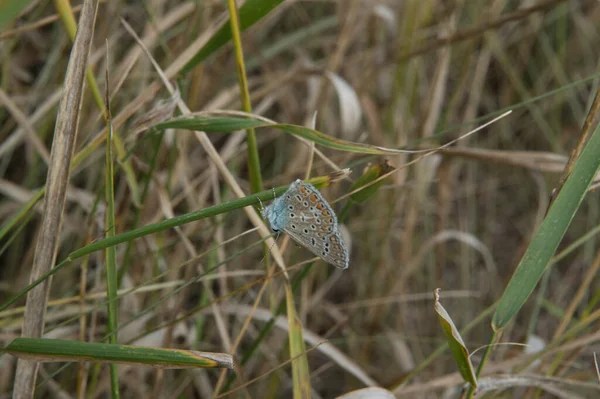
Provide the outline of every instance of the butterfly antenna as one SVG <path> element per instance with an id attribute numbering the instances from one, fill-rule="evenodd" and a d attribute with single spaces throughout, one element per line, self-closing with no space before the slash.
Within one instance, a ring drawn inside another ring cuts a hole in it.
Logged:
<path id="1" fill-rule="evenodd" d="M 272 244 L 269 248 L 268 250 L 269 254 L 271 254 L 273 246 L 275 245 L 277 240 L 278 240 L 280 234 L 281 233 L 277 232 L 274 238 L 274 240 Z"/>
<path id="2" fill-rule="evenodd" d="M 274 239 L 273 243 L 269 248 L 269 252 L 271 252 L 272 248 L 276 243 L 276 242 L 278 239 L 280 235 L 280 232 L 277 232 Z"/>
<path id="3" fill-rule="evenodd" d="M 268 255 L 269 254 L 271 254 L 273 246 L 276 244 L 276 240 L 278 239 L 280 233 L 279 232 L 275 235 L 274 240 L 274 241 L 268 249 L 268 252 L 269 253 L 264 255 L 261 261 L 261 263 L 266 260 L 266 258 Z"/>

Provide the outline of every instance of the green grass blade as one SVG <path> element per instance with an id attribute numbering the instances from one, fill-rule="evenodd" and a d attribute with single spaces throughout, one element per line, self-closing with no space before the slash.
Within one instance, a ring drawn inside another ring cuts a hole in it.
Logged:
<path id="1" fill-rule="evenodd" d="M 231 356 L 227 354 L 192 351 L 173 349 L 166 349 L 102 343 L 97 343 L 52 339 L 39 339 L 17 338 L 1 351 L 20 357 L 32 359 L 43 362 L 72 361 L 90 361 L 120 363 L 139 366 L 143 365 L 161 368 L 234 368 L 233 360 Z"/>
<path id="2" fill-rule="evenodd" d="M 229 133 L 236 130 L 241 130 L 245 129 L 270 126 L 270 124 L 260 120 L 256 119 L 233 117 L 179 117 L 158 124 L 153 127 L 159 130 L 164 130 L 170 128 L 192 130 L 199 130 L 218 133 Z"/>
<path id="3" fill-rule="evenodd" d="M 230 25 L 234 44 L 238 78 L 240 89 L 240 96 L 243 110 L 248 113 L 252 112 L 252 109 L 246 73 L 246 69 L 240 32 L 240 24 L 236 2 L 235 0 L 228 0 L 228 4 L 230 15 Z M 252 193 L 260 192 L 263 188 L 262 183 L 260 160 L 256 138 L 256 134 L 254 128 L 247 129 L 247 136 L 246 140 L 247 144 L 248 168 L 251 190 Z"/>
<path id="4" fill-rule="evenodd" d="M 239 12 L 240 30 L 243 31 L 258 21 L 265 16 L 284 0 L 248 0 L 240 7 Z M 231 28 L 229 20 L 214 35 L 209 41 L 181 70 L 181 74 L 185 74 L 188 72 L 225 44 L 231 39 Z"/>
<path id="5" fill-rule="evenodd" d="M 107 322 L 108 336 L 109 343 L 114 344 L 118 343 L 117 337 L 118 319 L 118 294 L 116 264 L 116 246 L 110 246 L 105 249 L 106 285 L 108 302 L 107 303 L 107 312 L 108 318 Z M 112 127 L 109 120 L 109 134 L 107 138 L 106 150 L 105 191 L 107 205 L 106 214 L 106 238 L 111 238 L 116 235 L 115 220 L 114 187 L 114 168 L 112 150 L 113 140 Z M 110 374 L 112 397 L 119 398 L 119 383 L 117 366 L 114 364 L 110 364 Z"/>
<path id="6" fill-rule="evenodd" d="M 492 325 L 493 329 L 501 329 L 513 318 L 523 305 L 534 289 L 550 261 L 583 199 L 600 166 L 600 126 L 598 126 L 591 137 L 575 163 L 573 170 L 560 191 L 535 235 L 502 296 L 493 318 Z"/>
<path id="7" fill-rule="evenodd" d="M 263 127 L 268 128 L 278 129 L 286 133 L 303 138 L 326 147 L 342 151 L 352 152 L 366 154 L 393 154 L 406 153 L 407 151 L 376 146 L 337 139 L 319 131 L 302 126 L 287 124 L 268 123 L 257 119 L 226 117 L 187 117 L 175 119 L 158 124 L 154 127 L 160 130 L 171 128 L 193 130 L 200 130 L 209 132 L 224 133 L 228 133 L 237 130 L 257 128 Z"/>
<path id="8" fill-rule="evenodd" d="M 289 329 L 289 333 L 290 356 L 292 360 L 293 399 L 311 398 L 311 392 L 310 375 L 306 353 L 306 349 L 302 332 L 302 326 L 295 309 L 292 288 L 287 280 L 285 287 L 286 296 L 287 314 Z"/>

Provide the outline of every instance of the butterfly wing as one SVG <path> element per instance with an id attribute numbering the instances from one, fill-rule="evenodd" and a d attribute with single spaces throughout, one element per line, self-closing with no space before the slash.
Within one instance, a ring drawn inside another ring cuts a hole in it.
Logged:
<path id="1" fill-rule="evenodd" d="M 302 234 L 298 234 L 294 231 L 288 231 L 286 228 L 285 232 L 295 241 L 305 247 L 314 254 L 318 256 L 328 263 L 345 270 L 348 267 L 349 263 L 348 253 L 339 232 L 334 233 L 319 239 L 312 237 L 308 237 Z"/>
<path id="2" fill-rule="evenodd" d="M 340 268 L 347 268 L 349 263 L 348 252 L 340 234 L 336 217 L 332 209 L 316 188 L 297 179 L 283 196 L 286 206 L 286 210 L 288 218 L 283 229 L 290 237 L 330 264 Z"/>

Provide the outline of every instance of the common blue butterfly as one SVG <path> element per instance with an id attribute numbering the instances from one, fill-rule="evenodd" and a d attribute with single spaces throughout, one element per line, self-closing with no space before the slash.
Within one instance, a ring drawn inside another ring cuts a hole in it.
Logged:
<path id="1" fill-rule="evenodd" d="M 331 207 L 315 187 L 298 179 L 290 185 L 289 189 L 281 196 L 277 198 L 268 206 L 261 209 L 262 216 L 269 221 L 272 230 L 276 232 L 283 231 L 300 244 L 327 262 L 339 268 L 346 269 L 349 264 L 349 255 L 339 230 L 336 216 Z"/>

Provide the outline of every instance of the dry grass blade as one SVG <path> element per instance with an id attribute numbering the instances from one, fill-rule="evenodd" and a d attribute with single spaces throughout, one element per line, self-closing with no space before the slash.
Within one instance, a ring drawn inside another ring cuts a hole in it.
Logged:
<path id="1" fill-rule="evenodd" d="M 566 399 L 571 399 L 587 397 L 595 397 L 600 394 L 600 388 L 597 384 L 582 382 L 577 382 L 566 379 L 542 377 L 537 375 L 497 375 L 493 377 L 488 377 L 481 380 L 477 391 L 477 395 L 483 395 L 488 392 L 499 391 L 503 391 L 512 387 L 536 387 L 553 394 L 554 397 Z M 580 396 L 576 391 L 586 390 L 590 396 Z"/>
<path id="2" fill-rule="evenodd" d="M 565 156 L 551 152 L 531 151 L 507 151 L 472 148 L 447 148 L 439 151 L 444 155 L 469 159 L 492 162 L 504 165 L 509 165 L 521 167 L 542 172 L 559 173 L 564 170 L 567 159 Z"/>
<path id="3" fill-rule="evenodd" d="M 62 217 L 69 178 L 70 165 L 77 134 L 80 107 L 83 94 L 83 86 L 94 25 L 97 1 L 87 0 L 82 10 L 76 40 L 73 47 L 64 82 L 65 88 L 58 112 L 46 185 L 46 194 L 44 204 L 44 213 L 36 244 L 33 266 L 29 281 L 35 281 L 55 264 Z M 49 279 L 28 293 L 22 336 L 29 338 L 40 338 L 43 331 L 46 305 L 50 283 Z M 38 364 L 36 362 L 20 360 L 18 364 L 14 387 L 14 397 L 25 398 L 33 397 Z"/>

